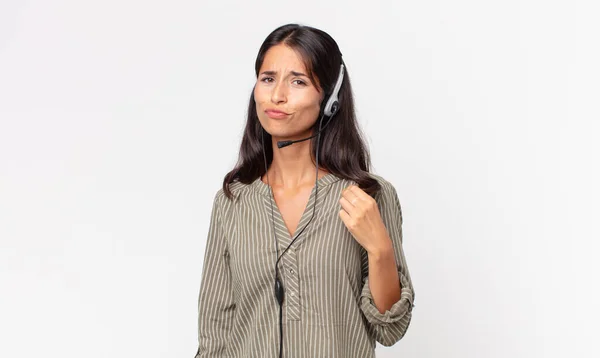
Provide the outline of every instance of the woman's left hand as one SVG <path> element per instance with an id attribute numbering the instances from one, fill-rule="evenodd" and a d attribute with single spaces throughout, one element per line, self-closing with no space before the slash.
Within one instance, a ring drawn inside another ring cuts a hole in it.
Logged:
<path id="1" fill-rule="evenodd" d="M 374 253 L 391 248 L 391 241 L 381 216 L 377 203 L 371 196 L 355 185 L 351 185 L 342 191 L 341 197 L 339 201 L 342 207 L 339 213 L 340 218 L 358 243 L 369 253 Z"/>

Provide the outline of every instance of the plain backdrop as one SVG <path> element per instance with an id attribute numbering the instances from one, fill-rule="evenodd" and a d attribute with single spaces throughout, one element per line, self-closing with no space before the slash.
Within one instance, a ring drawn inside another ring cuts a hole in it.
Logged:
<path id="1" fill-rule="evenodd" d="M 376 347 L 379 358 L 404 357 L 478 358 L 483 357 L 598 357 L 598 264 L 600 93 L 598 5 L 592 1 L 352 1 L 75 1 L 1 1 L 0 8 L 0 357 L 194 357 L 197 341 L 197 299 L 212 200 L 225 175 L 235 164 L 254 78 L 254 60 L 264 38 L 278 26 L 292 22 L 317 27 L 331 34 L 340 46 L 354 88 L 358 117 L 373 157 L 373 171 L 390 181 L 397 189 L 403 210 L 404 248 L 415 288 L 416 298 L 411 325 L 405 337 L 393 347 Z"/>

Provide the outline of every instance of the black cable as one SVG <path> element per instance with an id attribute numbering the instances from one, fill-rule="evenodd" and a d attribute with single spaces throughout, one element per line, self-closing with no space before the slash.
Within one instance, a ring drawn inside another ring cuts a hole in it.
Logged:
<path id="1" fill-rule="evenodd" d="M 274 239 L 278 258 L 275 264 L 275 296 L 280 306 L 279 315 L 280 337 L 279 357 L 282 358 L 283 344 L 283 331 L 282 312 L 284 297 L 284 289 L 279 278 L 278 271 L 278 263 L 285 253 L 300 236 L 300 235 L 313 219 L 316 209 L 316 205 L 318 197 L 318 187 L 319 151 L 320 133 L 322 129 L 322 121 L 324 113 L 319 120 L 319 131 L 317 135 L 316 162 L 315 193 L 315 199 L 313 205 L 313 212 L 309 221 L 298 234 L 283 252 L 281 255 L 279 255 L 274 223 L 273 204 L 271 199 L 271 211 Z M 274 199 L 267 172 L 268 169 L 266 157 L 266 153 L 264 143 L 264 128 L 262 128 L 261 135 L 261 140 L 263 148 L 263 154 L 265 166 L 265 174 L 267 178 L 267 183 L 269 187 L 272 199 Z M 333 120 L 329 117 L 329 121 Z"/>

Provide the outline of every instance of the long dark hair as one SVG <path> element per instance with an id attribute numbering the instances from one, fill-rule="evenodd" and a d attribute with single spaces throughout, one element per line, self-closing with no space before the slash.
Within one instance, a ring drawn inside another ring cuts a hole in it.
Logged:
<path id="1" fill-rule="evenodd" d="M 348 70 L 344 63 L 345 71 L 342 85 L 338 95 L 340 109 L 332 118 L 324 117 L 322 127 L 328 119 L 332 121 L 320 135 L 319 146 L 319 166 L 339 177 L 356 182 L 360 188 L 372 196 L 381 189 L 379 182 L 368 174 L 371 165 L 369 152 L 357 123 L 354 102 Z M 332 91 L 339 74 L 340 66 L 343 62 L 342 55 L 336 42 L 330 35 L 323 31 L 312 27 L 295 24 L 288 24 L 277 28 L 266 38 L 259 50 L 255 64 L 255 71 L 257 78 L 266 53 L 272 46 L 283 44 L 297 51 L 303 59 L 310 79 L 328 95 L 323 99 L 318 119 L 322 115 L 325 104 Z M 240 148 L 238 160 L 233 170 L 226 174 L 223 183 L 223 191 L 230 200 L 233 196 L 228 185 L 236 180 L 245 184 L 250 184 L 265 173 L 263 151 L 264 149 L 269 166 L 273 158 L 272 138 L 270 134 L 264 130 L 258 119 L 253 92 L 248 103 L 247 120 Z M 313 163 L 316 156 L 316 137 L 310 140 Z M 261 135 L 264 135 L 265 149 L 261 142 Z"/>

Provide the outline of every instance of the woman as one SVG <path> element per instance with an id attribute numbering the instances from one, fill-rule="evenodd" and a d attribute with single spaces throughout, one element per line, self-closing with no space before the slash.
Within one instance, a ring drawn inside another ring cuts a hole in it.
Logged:
<path id="1" fill-rule="evenodd" d="M 375 357 L 375 340 L 388 347 L 403 338 L 411 320 L 414 292 L 402 247 L 402 213 L 395 187 L 380 176 L 369 173 L 369 155 L 358 128 L 349 77 L 336 42 L 327 33 L 311 27 L 289 24 L 275 29 L 262 44 L 255 63 L 257 81 L 250 99 L 245 130 L 236 167 L 225 176 L 223 185 L 214 198 L 199 295 L 199 346 L 196 357 Z"/>

